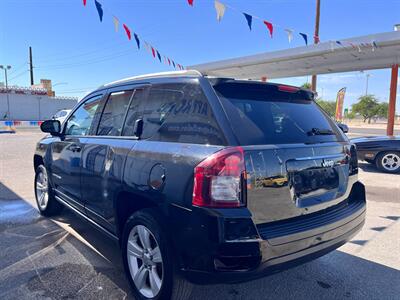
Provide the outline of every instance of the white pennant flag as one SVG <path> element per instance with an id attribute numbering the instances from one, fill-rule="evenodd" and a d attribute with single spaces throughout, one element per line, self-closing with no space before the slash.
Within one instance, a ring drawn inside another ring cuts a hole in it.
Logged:
<path id="1" fill-rule="evenodd" d="M 117 19 L 114 15 L 113 17 L 113 21 L 115 30 L 115 32 L 118 32 L 119 26 L 119 22 L 118 17 Z"/>
<path id="2" fill-rule="evenodd" d="M 215 0 L 215 7 L 217 14 L 217 20 L 220 21 L 223 17 L 225 13 L 225 9 L 226 9 L 225 5 L 220 2 L 217 0 Z"/>
<path id="3" fill-rule="evenodd" d="M 289 29 L 285 29 L 286 33 L 287 31 L 288 39 L 288 40 L 290 44 L 293 38 L 293 30 Z"/>

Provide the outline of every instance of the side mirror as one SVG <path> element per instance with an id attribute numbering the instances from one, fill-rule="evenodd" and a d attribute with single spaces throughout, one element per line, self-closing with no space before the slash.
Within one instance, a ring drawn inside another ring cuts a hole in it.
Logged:
<path id="1" fill-rule="evenodd" d="M 46 133 L 50 133 L 50 134 L 55 136 L 59 136 L 61 132 L 61 125 L 60 121 L 56 120 L 45 120 L 40 126 L 41 131 Z"/>
<path id="2" fill-rule="evenodd" d="M 342 123 L 337 123 L 338 127 L 342 130 L 343 133 L 348 133 L 349 131 L 349 129 L 347 125 Z"/>
<path id="3" fill-rule="evenodd" d="M 140 138 L 143 132 L 143 119 L 137 119 L 135 122 L 133 130 L 134 136 L 138 137 L 139 138 Z"/>

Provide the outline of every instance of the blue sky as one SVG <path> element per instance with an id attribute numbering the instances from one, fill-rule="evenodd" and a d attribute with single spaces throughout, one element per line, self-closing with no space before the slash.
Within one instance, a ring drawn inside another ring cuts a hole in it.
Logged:
<path id="1" fill-rule="evenodd" d="M 132 75 L 170 70 L 168 66 L 161 64 L 144 50 L 137 50 L 134 40 L 128 41 L 122 29 L 115 34 L 112 19 L 113 14 L 160 51 L 182 64 L 187 65 L 304 45 L 303 39 L 296 37 L 289 45 L 285 32 L 276 28 L 273 40 L 268 35 L 266 27 L 259 21 L 253 19 L 253 30 L 249 32 L 245 19 L 239 12 L 228 9 L 222 21 L 217 23 L 213 0 L 196 0 L 193 8 L 187 5 L 187 0 L 99 0 L 105 9 L 103 22 L 100 24 L 93 0 L 87 0 L 88 4 L 84 7 L 81 0 L 0 0 L 0 64 L 11 64 L 13 69 L 9 76 L 11 85 L 29 86 L 28 59 L 28 46 L 33 48 L 36 83 L 41 78 L 52 79 L 57 93 L 67 96 L 80 96 L 104 83 Z M 400 0 L 322 0 L 320 34 L 321 41 L 341 39 L 374 33 L 392 31 L 393 25 L 400 22 Z M 279 25 L 312 35 L 314 26 L 315 0 L 256 0 L 252 1 L 220 0 L 224 3 Z M 366 75 L 358 72 L 319 76 L 318 93 L 326 99 L 334 100 L 338 89 L 347 86 L 346 107 L 356 101 L 357 97 L 365 93 Z M 369 71 L 369 92 L 376 95 L 381 101 L 387 101 L 389 94 L 390 70 Z M 311 78 L 304 77 L 276 80 L 290 84 L 299 85 Z M 0 73 L 0 82 L 4 77 Z"/>

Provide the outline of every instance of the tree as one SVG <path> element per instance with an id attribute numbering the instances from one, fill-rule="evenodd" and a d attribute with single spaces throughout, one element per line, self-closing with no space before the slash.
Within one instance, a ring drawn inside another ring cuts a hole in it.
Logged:
<path id="1" fill-rule="evenodd" d="M 316 100 L 317 103 L 329 116 L 334 117 L 336 112 L 336 102 L 334 101 L 327 101 L 320 98 Z"/>
<path id="2" fill-rule="evenodd" d="M 379 103 L 377 108 L 376 111 L 376 118 L 386 118 L 388 115 L 388 108 L 389 104 L 386 102 L 382 102 L 384 103 Z"/>
<path id="3" fill-rule="evenodd" d="M 372 118 L 385 117 L 387 116 L 388 104 L 386 103 L 379 103 L 377 98 L 373 95 L 367 95 L 359 97 L 358 102 L 352 105 L 352 112 L 361 115 L 365 123 L 368 119 L 368 123 L 370 123 Z"/>
<path id="4" fill-rule="evenodd" d="M 312 88 L 310 87 L 312 87 L 310 83 L 306 82 L 307 83 L 303 83 L 301 86 L 301 88 L 310 89 Z"/>

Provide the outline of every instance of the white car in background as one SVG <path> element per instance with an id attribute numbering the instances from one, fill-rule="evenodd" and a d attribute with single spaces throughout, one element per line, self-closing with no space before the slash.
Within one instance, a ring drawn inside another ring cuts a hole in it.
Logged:
<path id="1" fill-rule="evenodd" d="M 65 109 L 58 111 L 52 118 L 56 120 L 60 121 L 60 123 L 63 123 L 66 118 L 71 111 L 70 109 Z"/>

